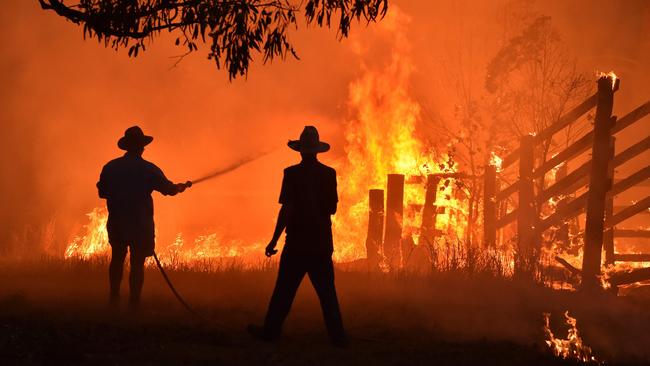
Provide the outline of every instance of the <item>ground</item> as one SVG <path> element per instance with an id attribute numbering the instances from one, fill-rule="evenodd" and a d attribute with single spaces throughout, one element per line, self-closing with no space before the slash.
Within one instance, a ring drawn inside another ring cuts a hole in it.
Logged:
<path id="1" fill-rule="evenodd" d="M 0 263 L 0 364 L 97 364 L 328 365 L 535 365 L 576 364 L 555 357 L 549 353 L 544 342 L 542 313 L 550 312 L 555 336 L 567 337 L 561 314 L 567 310 L 578 319 L 578 327 L 586 344 L 592 347 L 596 357 L 608 364 L 649 364 L 650 297 L 640 291 L 621 298 L 608 295 L 588 296 L 492 277 L 484 274 L 448 273 L 425 276 L 405 275 L 383 275 L 337 270 L 337 283 L 344 319 L 352 341 L 348 349 L 333 348 L 328 344 L 316 297 L 308 281 L 304 282 L 287 323 L 283 339 L 276 343 L 263 343 L 250 339 L 243 329 L 250 322 L 261 323 L 275 277 L 273 266 L 245 271 L 237 266 L 224 266 L 219 272 L 169 271 L 178 289 L 205 319 L 195 318 L 178 305 L 154 267 L 147 270 L 142 313 L 136 317 L 125 312 L 111 313 L 106 306 L 107 276 L 105 263 L 64 262 L 59 260 L 43 260 L 29 263 Z"/>

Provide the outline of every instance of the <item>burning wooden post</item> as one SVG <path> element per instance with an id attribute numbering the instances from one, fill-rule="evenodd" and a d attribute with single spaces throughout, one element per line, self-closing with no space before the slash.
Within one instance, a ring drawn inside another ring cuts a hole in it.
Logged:
<path id="1" fill-rule="evenodd" d="M 440 181 L 441 177 L 437 175 L 428 175 L 426 186 L 425 201 L 422 210 L 422 220 L 420 241 L 428 244 L 433 245 L 438 234 L 436 227 L 436 221 L 438 208 L 435 204 L 437 197 L 438 185 Z"/>
<path id="2" fill-rule="evenodd" d="M 404 175 L 398 174 L 388 174 L 387 181 L 386 204 L 386 223 L 383 250 L 389 266 L 391 270 L 399 268 L 401 260 L 400 250 L 401 242 L 403 214 L 404 188 Z"/>
<path id="3" fill-rule="evenodd" d="M 605 265 L 615 264 L 614 234 L 614 227 L 606 229 L 603 235 L 603 245 L 605 253 Z M 607 191 L 611 190 L 613 186 L 614 176 L 615 139 L 616 138 L 610 135 L 610 158 L 607 173 Z M 604 218 L 608 221 L 613 216 L 614 204 L 614 195 L 606 195 Z"/>
<path id="4" fill-rule="evenodd" d="M 380 259 L 379 254 L 381 244 L 383 239 L 384 223 L 384 190 L 380 189 L 371 189 L 369 192 L 369 209 L 368 230 L 366 242 L 367 257 L 369 269 L 378 269 Z"/>
<path id="5" fill-rule="evenodd" d="M 603 236 L 606 194 L 608 189 L 607 183 L 609 164 L 611 160 L 610 143 L 611 129 L 616 119 L 611 117 L 614 98 L 615 80 L 610 77 L 603 77 L 598 80 L 598 101 L 594 125 L 594 133 L 591 170 L 589 189 L 587 196 L 587 208 L 585 230 L 582 285 L 582 290 L 591 290 L 599 288 L 599 282 L 598 277 L 601 271 L 601 254 L 603 246 Z"/>
<path id="6" fill-rule="evenodd" d="M 534 136 L 529 135 L 522 137 L 520 144 L 519 179 L 518 221 L 517 225 L 518 251 L 515 266 L 515 270 L 525 277 L 530 277 L 533 275 L 539 253 L 537 246 L 535 227 L 537 224 L 537 218 L 535 201 L 533 175 L 534 167 L 534 151 L 535 145 Z"/>
<path id="7" fill-rule="evenodd" d="M 496 166 L 492 165 L 487 165 L 485 170 L 484 179 L 484 203 L 483 207 L 484 221 L 483 225 L 484 231 L 484 236 L 483 241 L 484 247 L 495 247 L 496 243 L 496 236 L 497 230 L 496 225 L 497 215 L 496 192 L 497 188 L 496 173 Z"/>

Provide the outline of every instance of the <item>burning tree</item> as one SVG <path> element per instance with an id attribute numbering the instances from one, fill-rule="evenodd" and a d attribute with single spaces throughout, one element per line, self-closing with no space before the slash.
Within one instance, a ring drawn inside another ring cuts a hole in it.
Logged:
<path id="1" fill-rule="evenodd" d="M 509 128 L 505 135 L 520 138 L 530 134 L 535 135 L 558 121 L 568 108 L 576 104 L 594 89 L 590 78 L 576 70 L 576 60 L 571 57 L 548 16 L 535 16 L 521 32 L 509 39 L 489 63 L 485 84 L 486 90 L 493 96 L 490 108 L 498 124 Z M 578 122 L 568 127 L 564 135 L 559 141 L 551 138 L 543 140 L 535 154 L 538 161 L 546 161 L 548 156 L 559 149 L 567 146 L 588 127 L 588 123 Z M 529 258 L 521 258 L 527 267 L 526 271 L 534 271 L 541 253 L 531 252 Z M 542 177 L 536 183 L 536 190 L 540 192 L 545 189 L 546 180 Z M 539 204 L 535 209 L 538 216 L 545 211 L 545 204 Z M 560 178 L 567 169 L 563 166 L 557 174 Z M 510 145 L 505 138 L 501 143 L 504 147 Z M 550 238 L 549 245 L 554 240 Z"/>
<path id="2" fill-rule="evenodd" d="M 501 158 L 505 153 L 516 149 L 521 138 L 530 134 L 534 135 L 557 122 L 567 111 L 588 96 L 594 87 L 593 78 L 579 71 L 576 62 L 549 17 L 535 11 L 531 0 L 512 0 L 502 6 L 500 23 L 503 27 L 500 45 L 491 53 L 485 54 L 485 72 L 482 85 L 472 85 L 472 76 L 476 67 L 476 54 L 471 43 L 475 36 L 470 33 L 461 33 L 457 36 L 462 40 L 463 49 L 450 55 L 450 60 L 443 60 L 441 65 L 445 79 L 444 85 L 452 85 L 450 92 L 455 101 L 452 116 L 447 120 L 443 117 L 423 107 L 433 136 L 445 136 L 449 143 L 447 150 L 459 164 L 459 169 L 468 172 L 470 177 L 483 176 L 486 164 L 494 165 L 499 171 Z M 467 228 L 465 235 L 466 247 L 471 248 L 481 241 L 481 207 L 485 188 L 481 179 L 466 179 L 464 183 L 468 191 Z M 546 161 L 547 157 L 567 146 L 590 127 L 588 119 L 582 119 L 568 127 L 563 135 L 547 139 L 541 143 L 534 155 L 538 161 Z M 539 261 L 539 253 L 530 253 L 525 261 L 525 272 L 535 272 Z M 496 240 L 501 243 L 500 252 L 514 250 L 518 257 L 522 248 L 517 248 L 513 241 Z M 509 170 L 499 174 L 500 184 L 510 185 L 516 178 Z M 545 183 L 543 178 L 536 181 L 536 190 L 544 190 Z M 548 204 L 535 208 L 538 215 L 548 209 Z M 504 204 L 497 208 L 505 215 L 507 209 Z M 562 172 L 555 169 L 551 171 L 561 177 Z"/>
<path id="3" fill-rule="evenodd" d="M 513 136 L 519 137 L 540 132 L 558 120 L 567 109 L 587 96 L 593 89 L 592 79 L 577 71 L 575 59 L 571 57 L 548 16 L 538 16 L 518 34 L 509 39 L 488 64 L 485 82 L 485 88 L 493 97 L 490 107 L 491 114 L 495 117 L 497 124 L 508 128 L 500 142 L 505 146 L 508 146 L 508 137 Z M 543 145 L 541 158 L 545 159 L 553 145 L 553 140 L 549 139 Z M 570 131 L 565 143 L 576 135 L 576 131 Z"/>
<path id="4" fill-rule="evenodd" d="M 128 56 L 135 57 L 146 48 L 146 44 L 165 31 L 176 35 L 175 44 L 186 47 L 187 54 L 198 50 L 197 42 L 210 43 L 209 59 L 214 61 L 217 68 L 225 67 L 230 78 L 246 75 L 253 52 L 261 53 L 265 62 L 277 57 L 285 58 L 288 53 L 297 58 L 295 50 L 288 37 L 288 29 L 299 26 L 296 14 L 301 10 L 303 3 L 287 0 L 244 0 L 240 1 L 204 0 L 179 1 L 173 0 L 82 0 L 73 5 L 66 5 L 63 0 L 38 0 L 44 10 L 51 10 L 76 24 L 83 25 L 84 37 L 95 38 L 106 46 L 116 49 L 128 48 Z M 347 37 L 353 20 L 371 22 L 376 21 L 386 15 L 388 0 L 309 0 L 304 3 L 306 22 L 329 27 L 335 23 L 340 37 Z"/>

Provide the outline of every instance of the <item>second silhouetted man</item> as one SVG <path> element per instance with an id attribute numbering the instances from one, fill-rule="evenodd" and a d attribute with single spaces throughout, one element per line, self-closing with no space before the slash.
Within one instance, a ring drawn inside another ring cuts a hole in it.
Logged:
<path id="1" fill-rule="evenodd" d="M 336 171 L 318 161 L 316 155 L 329 150 L 329 144 L 320 141 L 317 129 L 307 125 L 298 140 L 289 141 L 288 147 L 301 153 L 302 161 L 298 164 L 285 169 L 279 201 L 281 205 L 273 237 L 266 249 L 267 257 L 277 253 L 276 246 L 282 233 L 286 228 L 286 241 L 281 256 L 276 284 L 269 305 L 265 321 L 263 326 L 250 325 L 248 330 L 254 337 L 266 340 L 273 340 L 280 336 L 283 323 L 289 312 L 300 283 L 307 273 L 319 298 L 328 332 L 332 343 L 337 346 L 347 346 L 347 339 L 343 326 L 334 281 L 334 271 L 332 259 L 333 247 L 331 224 L 331 215 L 336 213 L 338 199 L 337 192 Z"/>

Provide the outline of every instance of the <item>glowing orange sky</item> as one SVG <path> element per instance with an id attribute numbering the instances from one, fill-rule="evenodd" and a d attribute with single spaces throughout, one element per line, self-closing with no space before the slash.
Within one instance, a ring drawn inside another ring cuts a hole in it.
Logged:
<path id="1" fill-rule="evenodd" d="M 3 130 L 0 140 L 5 149 L 0 165 L 0 175 L 3 207 L 0 211 L 3 242 L 27 223 L 40 223 L 56 218 L 60 247 L 93 207 L 101 205 L 94 186 L 102 164 L 121 153 L 114 144 L 125 128 L 137 123 L 156 138 L 144 157 L 159 164 L 172 180 L 192 179 L 259 150 L 274 150 L 271 154 L 230 175 L 195 187 L 184 196 L 168 199 L 156 199 L 157 219 L 162 235 L 220 229 L 235 237 L 252 240 L 269 237 L 273 228 L 282 168 L 297 161 L 299 157 L 285 147 L 287 139 L 297 137 L 305 123 L 318 125 L 322 138 L 333 145 L 332 151 L 322 157 L 326 163 L 344 157 L 342 123 L 346 120 L 349 84 L 359 76 L 363 67 L 380 67 L 385 61 L 389 39 L 374 27 L 354 27 L 352 39 L 338 42 L 333 31 L 302 28 L 293 35 L 301 60 L 274 61 L 271 65 L 254 64 L 247 78 L 228 83 L 226 73 L 216 70 L 201 50 L 183 60 L 176 68 L 172 57 L 184 52 L 162 38 L 135 60 L 81 37 L 81 29 L 52 14 L 41 11 L 36 1 L 6 0 L 1 17 L 0 66 L 3 81 L 0 114 Z M 441 75 L 441 63 L 462 63 L 469 71 L 469 84 L 481 88 L 487 60 L 493 55 L 503 30 L 496 10 L 505 1 L 403 1 L 391 1 L 412 18 L 408 31 L 416 69 L 412 82 L 413 96 L 441 115 L 453 113 L 451 94 L 445 85 L 450 75 Z M 570 48 L 574 51 L 583 70 L 615 70 L 624 81 L 615 109 L 622 114 L 650 98 L 650 4 L 645 1 L 555 1 L 539 1 L 539 11 L 551 16 Z M 650 134 L 649 124 L 644 122 L 641 133 Z"/>

